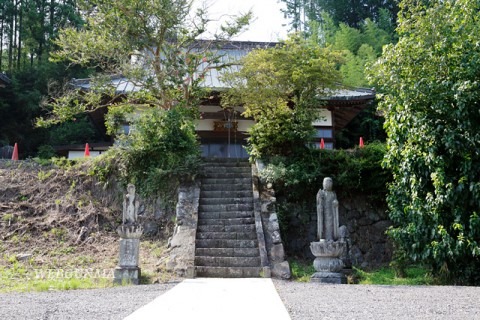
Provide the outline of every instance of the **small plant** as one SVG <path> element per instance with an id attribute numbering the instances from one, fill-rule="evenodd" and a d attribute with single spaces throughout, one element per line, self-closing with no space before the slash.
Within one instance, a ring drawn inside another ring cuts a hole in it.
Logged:
<path id="1" fill-rule="evenodd" d="M 12 243 L 16 245 L 17 244 L 20 242 L 20 237 L 19 239 L 18 235 L 14 234 L 16 235 L 13 235 L 10 239 Z"/>
<path id="2" fill-rule="evenodd" d="M 43 145 L 38 148 L 38 150 L 37 155 L 39 160 L 47 160 L 55 156 L 55 151 L 53 147 L 49 145 Z"/>
<path id="3" fill-rule="evenodd" d="M 64 157 L 58 158 L 55 157 L 51 159 L 51 162 L 58 167 L 68 171 L 70 169 L 74 167 L 77 162 L 75 161 L 77 160 L 70 160 Z"/>
<path id="4" fill-rule="evenodd" d="M 37 157 L 33 158 L 33 161 L 38 164 L 42 166 L 48 166 L 52 164 L 52 161 L 51 160 Z"/>
<path id="5" fill-rule="evenodd" d="M 2 216 L 2 220 L 5 222 L 10 222 L 8 223 L 14 222 L 14 217 L 16 217 L 12 214 L 5 214 Z"/>
<path id="6" fill-rule="evenodd" d="M 40 170 L 37 175 L 39 180 L 39 181 L 43 181 L 49 178 L 54 172 L 54 170 L 49 170 L 51 171 L 46 172 L 42 170 Z"/>
<path id="7" fill-rule="evenodd" d="M 290 267 L 293 280 L 301 282 L 307 282 L 309 281 L 311 276 L 315 273 L 315 270 L 312 263 L 310 262 L 303 261 L 299 260 L 289 260 Z"/>
<path id="8" fill-rule="evenodd" d="M 61 242 L 65 240 L 65 237 L 67 234 L 66 230 L 59 228 L 52 228 L 50 231 L 51 234 L 56 237 L 59 242 Z"/>
<path id="9" fill-rule="evenodd" d="M 77 257 L 73 260 L 73 264 L 78 265 L 90 265 L 94 263 L 96 261 L 95 258 L 94 258 L 90 256 L 80 256 L 78 257 Z"/>
<path id="10" fill-rule="evenodd" d="M 4 259 L 8 262 L 12 264 L 14 264 L 18 262 L 16 255 L 12 255 L 8 256 L 4 256 Z"/>
<path id="11" fill-rule="evenodd" d="M 359 284 L 366 284 L 389 285 L 427 285 L 434 284 L 438 283 L 438 279 L 433 278 L 430 272 L 426 268 L 415 266 L 405 268 L 405 272 L 404 277 L 397 277 L 396 272 L 393 268 L 382 268 L 378 270 L 369 272 L 364 271 L 360 269 L 354 267 L 355 275 L 359 280 Z"/>
<path id="12" fill-rule="evenodd" d="M 155 276 L 153 273 L 142 271 L 140 278 L 140 284 L 152 284 Z"/>

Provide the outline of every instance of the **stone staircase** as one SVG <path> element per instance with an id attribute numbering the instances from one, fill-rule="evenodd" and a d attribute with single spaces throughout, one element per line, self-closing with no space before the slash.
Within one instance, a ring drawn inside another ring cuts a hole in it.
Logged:
<path id="1" fill-rule="evenodd" d="M 203 168 L 198 216 L 198 224 L 196 236 L 195 263 L 196 277 L 260 277 L 262 269 L 260 259 L 253 207 L 252 177 L 250 165 L 247 160 L 227 159 L 207 159 Z"/>

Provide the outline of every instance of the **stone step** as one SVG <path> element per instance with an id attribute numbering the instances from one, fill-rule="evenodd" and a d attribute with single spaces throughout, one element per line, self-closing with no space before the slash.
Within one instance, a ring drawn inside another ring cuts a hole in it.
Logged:
<path id="1" fill-rule="evenodd" d="M 253 209 L 253 203 L 249 203 L 251 204 L 218 204 L 210 205 L 200 204 L 198 208 L 199 212 L 214 212 L 235 211 L 252 211 Z"/>
<path id="2" fill-rule="evenodd" d="M 259 248 L 196 248 L 195 253 L 196 256 L 208 256 L 212 257 L 216 256 L 225 257 L 255 257 L 259 256 Z"/>
<path id="3" fill-rule="evenodd" d="M 208 184 L 202 184 L 201 188 L 201 192 L 214 191 L 247 191 L 251 192 L 252 188 L 252 184 L 251 181 L 249 181 L 251 182 L 234 184 L 230 183 L 224 184 L 226 183 L 222 183 L 214 184 L 216 183 Z"/>
<path id="4" fill-rule="evenodd" d="M 252 197 L 252 191 L 250 190 L 228 191 L 221 190 L 217 191 L 201 191 L 200 196 L 201 199 L 214 198 L 235 198 Z M 250 187 L 247 189 L 251 189 L 251 185 L 247 185 Z"/>
<path id="5" fill-rule="evenodd" d="M 199 219 L 224 219 L 243 218 L 247 218 L 254 217 L 254 215 L 252 211 L 217 211 L 219 212 L 211 211 L 203 211 L 199 212 Z"/>
<path id="6" fill-rule="evenodd" d="M 235 164 L 249 163 L 248 159 L 244 158 L 204 158 L 203 161 L 203 163 L 208 164 L 206 163 L 211 163 L 215 164 L 219 163 L 226 164 L 232 164 L 237 165 Z"/>
<path id="7" fill-rule="evenodd" d="M 258 267 L 213 267 L 199 266 L 195 268 L 196 277 L 213 277 L 236 278 L 245 278 L 260 277 L 262 273 L 262 268 Z"/>
<path id="8" fill-rule="evenodd" d="M 250 165 L 248 166 L 240 166 L 242 167 L 230 166 L 230 167 L 214 165 L 215 166 L 204 166 L 201 171 L 204 174 L 208 174 L 206 175 L 213 173 L 220 174 L 231 173 L 235 174 L 239 173 L 244 174 L 244 173 L 249 174 L 251 174 L 251 169 Z"/>
<path id="9" fill-rule="evenodd" d="M 255 224 L 248 224 L 244 225 L 199 225 L 197 228 L 197 232 L 254 232 L 256 231 L 255 226 Z"/>
<path id="10" fill-rule="evenodd" d="M 209 179 L 242 179 L 251 178 L 251 172 L 247 172 L 249 173 L 206 173 L 202 175 L 202 180 Z"/>
<path id="11" fill-rule="evenodd" d="M 258 248 L 258 240 L 243 240 L 223 239 L 196 239 L 196 248 Z"/>
<path id="12" fill-rule="evenodd" d="M 225 185 L 232 184 L 248 184 L 251 186 L 248 188 L 252 188 L 251 183 L 252 185 L 252 179 L 250 178 L 236 178 L 226 179 L 208 178 L 204 178 L 202 179 L 201 180 L 202 186 L 205 185 L 217 185 L 221 184 Z"/>
<path id="13" fill-rule="evenodd" d="M 249 204 L 253 203 L 253 197 L 245 197 L 237 198 L 233 197 L 217 198 L 204 198 L 200 197 L 199 205 L 207 205 L 228 204 Z"/>
<path id="14" fill-rule="evenodd" d="M 255 224 L 255 220 L 253 216 L 248 218 L 236 218 L 214 219 L 199 219 L 198 222 L 198 226 L 209 225 L 231 226 L 238 225 Z"/>
<path id="15" fill-rule="evenodd" d="M 195 265 L 198 266 L 226 267 L 260 267 L 260 257 L 221 257 L 199 256 L 195 256 Z"/>
<path id="16" fill-rule="evenodd" d="M 196 239 L 201 240 L 205 239 L 220 240 L 256 240 L 257 236 L 256 232 L 197 232 L 196 235 Z"/>

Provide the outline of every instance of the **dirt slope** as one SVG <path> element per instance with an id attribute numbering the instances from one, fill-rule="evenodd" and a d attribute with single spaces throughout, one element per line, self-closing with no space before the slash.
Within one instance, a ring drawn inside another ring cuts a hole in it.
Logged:
<path id="1" fill-rule="evenodd" d="M 120 194 L 107 190 L 91 176 L 87 174 L 88 164 L 67 169 L 53 166 L 42 166 L 32 161 L 0 161 L 0 266 L 7 266 L 14 260 L 28 260 L 37 267 L 48 268 L 70 267 L 107 268 L 115 267 L 117 260 L 119 238 L 115 231 L 121 221 Z M 166 228 L 166 233 L 143 239 L 141 250 L 141 267 L 151 273 L 156 272 L 156 263 L 162 256 L 165 250 L 166 237 L 170 228 Z"/>

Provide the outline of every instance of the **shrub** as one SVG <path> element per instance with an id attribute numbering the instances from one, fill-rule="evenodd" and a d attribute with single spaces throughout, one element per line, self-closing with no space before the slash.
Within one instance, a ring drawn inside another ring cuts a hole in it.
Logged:
<path id="1" fill-rule="evenodd" d="M 276 193 L 278 205 L 278 214 L 282 233 L 284 237 L 288 232 L 290 216 L 294 214 L 306 225 L 310 220 L 310 213 L 315 210 L 315 196 L 322 184 L 323 178 L 328 176 L 333 178 L 335 190 L 341 194 L 347 196 L 359 193 L 366 195 L 370 202 L 384 203 L 387 193 L 387 185 L 391 180 L 391 173 L 380 166 L 386 151 L 385 144 L 373 143 L 364 147 L 351 150 L 330 150 L 306 149 L 302 152 L 297 152 L 293 157 L 272 157 L 266 160 L 266 169 L 260 174 L 268 182 L 273 183 Z"/>
<path id="2" fill-rule="evenodd" d="M 133 183 L 136 187 L 138 193 L 145 197 L 154 196 L 162 196 L 167 201 L 175 201 L 176 190 L 180 182 L 192 179 L 197 172 L 200 159 L 200 149 L 195 132 L 192 118 L 187 110 L 178 108 L 167 110 L 152 109 L 145 111 L 134 121 L 130 135 L 120 137 L 120 143 L 112 148 L 95 162 L 95 166 L 90 173 L 97 176 L 106 183 L 113 171 L 123 184 Z"/>
<path id="3" fill-rule="evenodd" d="M 479 88 L 480 62 L 480 5 L 479 1 L 457 0 L 434 0 L 427 3 L 420 1 L 402 1 L 399 17 L 399 43 L 385 47 L 383 56 L 371 71 L 373 80 L 377 82 L 380 90 L 384 93 L 381 105 L 386 121 L 388 151 L 385 162 L 392 171 L 394 178 L 388 199 L 391 220 L 396 224 L 388 233 L 412 261 L 424 263 L 431 267 L 435 275 L 449 275 L 453 282 L 465 284 L 480 284 L 480 181 L 480 130 L 480 92 Z"/>

